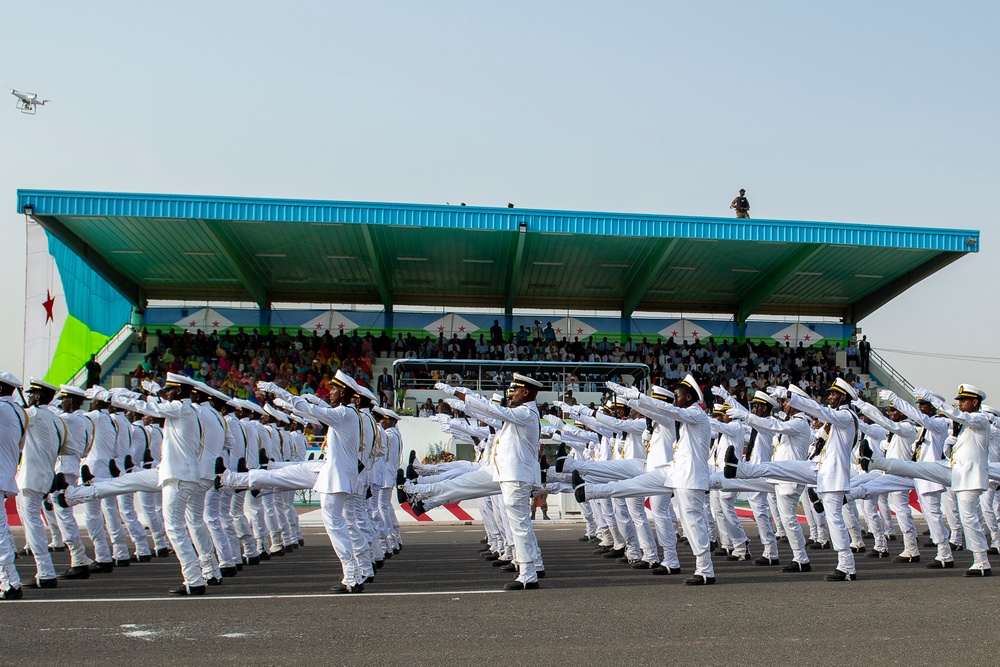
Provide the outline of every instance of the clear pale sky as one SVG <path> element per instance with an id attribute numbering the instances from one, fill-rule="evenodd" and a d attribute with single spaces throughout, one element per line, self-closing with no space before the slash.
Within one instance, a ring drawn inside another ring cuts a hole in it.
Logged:
<path id="1" fill-rule="evenodd" d="M 996 287 L 1000 282 L 1000 239 L 997 229 L 999 77 L 998 3 L 606 2 L 177 2 L 164 4 L 39 2 L 6 3 L 0 57 L 0 86 L 34 91 L 53 101 L 33 118 L 16 112 L 13 96 L 0 97 L 0 279 L 0 306 L 7 315 L 0 331 L 0 366 L 20 373 L 24 307 L 24 219 L 15 213 L 16 188 L 33 188 L 469 204 L 565 209 L 724 216 L 739 187 L 747 188 L 754 217 L 981 229 L 983 250 L 941 271 L 861 322 L 874 348 L 990 358 L 975 362 L 885 353 L 912 382 L 949 394 L 960 381 L 978 384 L 999 404 Z"/>

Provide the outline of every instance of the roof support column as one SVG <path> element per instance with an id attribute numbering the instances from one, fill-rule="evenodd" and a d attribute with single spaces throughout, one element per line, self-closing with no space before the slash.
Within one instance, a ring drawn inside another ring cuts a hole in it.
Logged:
<path id="1" fill-rule="evenodd" d="M 507 273 L 509 281 L 505 304 L 505 314 L 508 330 L 512 330 L 513 325 L 512 314 L 514 302 L 519 288 L 521 268 L 523 259 L 526 240 L 527 226 L 526 222 L 520 222 L 516 238 L 516 247 L 511 260 L 509 264 Z"/>
<path id="2" fill-rule="evenodd" d="M 374 241 L 370 224 L 359 225 L 369 257 L 375 282 L 381 297 L 386 316 L 391 319 L 391 314 L 393 307 L 393 302 L 387 262 L 380 247 Z"/>
<path id="3" fill-rule="evenodd" d="M 769 272 L 748 291 L 741 299 L 736 312 L 736 320 L 738 324 L 745 321 L 762 304 L 768 299 L 775 289 L 813 257 L 825 246 L 821 244 L 803 244 L 800 248 L 796 249 L 781 265 Z"/>
<path id="4" fill-rule="evenodd" d="M 679 238 L 663 238 L 659 243 L 650 256 L 645 266 L 638 270 L 629 283 L 625 286 L 622 310 L 622 318 L 630 321 L 633 313 L 638 305 L 642 300 L 649 288 L 680 242 Z"/>
<path id="5" fill-rule="evenodd" d="M 206 237 L 211 240 L 229 265 L 250 296 L 262 311 L 269 310 L 270 304 L 265 284 L 257 274 L 246 261 L 218 221 L 210 220 L 197 220 Z"/>

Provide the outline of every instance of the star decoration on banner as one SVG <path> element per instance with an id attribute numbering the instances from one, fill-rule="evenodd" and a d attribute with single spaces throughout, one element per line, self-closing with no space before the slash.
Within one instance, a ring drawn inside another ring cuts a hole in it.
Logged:
<path id="1" fill-rule="evenodd" d="M 197 324 L 195 320 L 191 320 L 189 323 L 189 326 L 193 328 Z"/>
<path id="2" fill-rule="evenodd" d="M 558 328 L 555 329 L 555 330 L 557 334 L 561 334 L 562 332 L 562 328 L 560 327 Z"/>
<path id="3" fill-rule="evenodd" d="M 439 332 L 444 332 L 445 328 L 442 324 L 441 326 L 438 326 L 437 328 Z"/>
<path id="4" fill-rule="evenodd" d="M 582 328 L 578 328 L 577 330 L 577 334 L 583 334 L 583 330 L 584 331 Z"/>
<path id="5" fill-rule="evenodd" d="M 214 327 L 212 328 L 217 328 L 220 326 L 220 322 L 218 320 L 214 320 L 212 326 Z"/>
<path id="6" fill-rule="evenodd" d="M 54 322 L 54 316 L 53 311 L 55 300 L 55 298 L 51 295 L 49 290 L 47 290 L 47 299 L 42 303 L 46 313 L 45 323 Z"/>
<path id="7" fill-rule="evenodd" d="M 465 326 L 460 326 L 458 329 L 459 332 L 465 332 L 466 328 Z"/>

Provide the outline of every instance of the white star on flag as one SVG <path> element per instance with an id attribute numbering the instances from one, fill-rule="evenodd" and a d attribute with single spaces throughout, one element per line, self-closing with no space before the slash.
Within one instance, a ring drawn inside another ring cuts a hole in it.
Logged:
<path id="1" fill-rule="evenodd" d="M 692 343 L 696 340 L 704 340 L 713 335 L 711 331 L 706 328 L 687 319 L 682 319 L 672 323 L 658 332 L 662 336 L 667 339 L 672 337 L 676 343 L 685 342 Z"/>
<path id="2" fill-rule="evenodd" d="M 223 316 L 213 308 L 203 308 L 179 320 L 174 323 L 176 326 L 193 331 L 198 330 L 208 330 L 217 331 L 232 326 L 233 322 Z"/>
<path id="3" fill-rule="evenodd" d="M 337 335 L 341 333 L 348 333 L 359 327 L 356 323 L 338 311 L 334 310 L 328 310 L 314 317 L 300 325 L 305 330 L 323 335 L 328 331 L 333 335 Z"/>
<path id="4" fill-rule="evenodd" d="M 571 342 L 576 338 L 583 340 L 596 332 L 595 328 L 585 323 L 578 319 L 566 317 L 555 321 L 552 325 L 556 335 L 556 340 L 560 341 L 564 338 Z"/>
<path id="5" fill-rule="evenodd" d="M 464 338 L 466 334 L 470 334 L 479 329 L 477 325 L 456 314 L 446 314 L 445 316 L 426 325 L 424 329 L 435 336 L 443 333 L 446 338 L 451 338 L 453 334 L 457 334 L 459 338 Z"/>
<path id="6" fill-rule="evenodd" d="M 800 341 L 804 347 L 809 347 L 822 340 L 824 337 L 804 324 L 796 323 L 784 328 L 772 335 L 771 337 L 783 345 L 787 343 L 792 347 L 797 347 Z"/>

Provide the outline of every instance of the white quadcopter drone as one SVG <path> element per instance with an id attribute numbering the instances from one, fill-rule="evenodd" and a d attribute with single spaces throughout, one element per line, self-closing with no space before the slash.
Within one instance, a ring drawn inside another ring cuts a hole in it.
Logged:
<path id="1" fill-rule="evenodd" d="M 37 107 L 45 105 L 49 100 L 39 100 L 37 93 L 25 93 L 11 88 L 11 92 L 17 99 L 16 107 L 23 113 L 33 115 L 36 113 Z"/>

